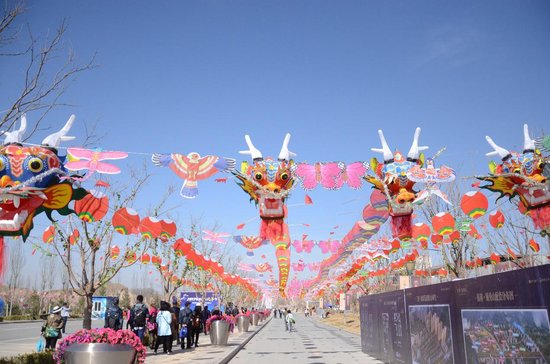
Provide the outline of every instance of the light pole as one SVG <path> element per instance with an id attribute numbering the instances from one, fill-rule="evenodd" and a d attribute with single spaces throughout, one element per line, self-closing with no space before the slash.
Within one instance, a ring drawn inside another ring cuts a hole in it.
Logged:
<path id="1" fill-rule="evenodd" d="M 412 277 L 413 272 L 415 269 L 415 262 L 414 260 L 410 260 L 405 263 L 405 267 L 408 275 L 409 277 L 409 288 L 412 288 L 413 286 L 413 275 Z"/>

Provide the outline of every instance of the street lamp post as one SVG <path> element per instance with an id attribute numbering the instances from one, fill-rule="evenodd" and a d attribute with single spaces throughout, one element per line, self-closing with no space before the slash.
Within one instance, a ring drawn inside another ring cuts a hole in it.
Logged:
<path id="1" fill-rule="evenodd" d="M 409 277 L 409 288 L 412 288 L 413 286 L 413 275 L 412 277 L 413 272 L 415 269 L 415 261 L 411 260 L 413 261 L 408 261 L 405 263 L 405 267 L 408 275 Z"/>

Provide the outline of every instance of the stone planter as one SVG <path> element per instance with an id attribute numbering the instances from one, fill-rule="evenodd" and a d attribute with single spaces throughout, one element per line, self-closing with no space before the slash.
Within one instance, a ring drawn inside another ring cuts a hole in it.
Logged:
<path id="1" fill-rule="evenodd" d="M 210 330 L 210 338 L 212 345 L 227 345 L 228 340 L 230 331 L 230 327 L 228 323 L 222 320 L 217 320 L 212 322 Z"/>
<path id="2" fill-rule="evenodd" d="M 249 317 L 244 316 L 240 316 L 237 321 L 237 325 L 239 332 L 248 332 L 250 321 Z"/>
<path id="3" fill-rule="evenodd" d="M 254 313 L 250 315 L 250 318 L 252 325 L 258 326 L 259 325 L 259 321 L 260 317 L 259 314 L 255 313 Z"/>
<path id="4" fill-rule="evenodd" d="M 94 363 L 109 364 L 131 364 L 135 363 L 137 353 L 134 348 L 129 345 L 123 344 L 91 343 L 87 343 L 85 344 L 73 344 L 67 347 L 64 356 L 66 364 L 90 364 Z"/>

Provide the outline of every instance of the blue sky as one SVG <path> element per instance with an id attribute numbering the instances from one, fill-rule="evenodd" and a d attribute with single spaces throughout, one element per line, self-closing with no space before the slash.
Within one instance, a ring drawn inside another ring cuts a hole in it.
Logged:
<path id="1" fill-rule="evenodd" d="M 69 21 L 65 41 L 84 62 L 96 51 L 98 68 L 79 77 L 69 88 L 64 100 L 76 106 L 54 111 L 46 118 L 45 125 L 59 127 L 72 112 L 78 116 L 74 132 L 82 140 L 85 123 L 96 123 L 105 136 L 100 146 L 105 149 L 145 153 L 196 152 L 244 159 L 237 152 L 245 148 L 244 134 L 248 134 L 264 155 L 277 156 L 285 132 L 293 134 L 289 149 L 297 153 L 296 161 L 346 161 L 368 160 L 375 155 L 369 148 L 379 146 L 376 130 L 382 127 L 391 146 L 408 152 L 415 126 L 422 126 L 421 145 L 429 145 L 432 153 L 444 146 L 448 148 L 439 161 L 455 168 L 461 178 L 486 172 L 488 147 L 483 137 L 490 134 L 498 144 L 514 150 L 521 149 L 523 122 L 528 122 L 534 135 L 539 135 L 550 119 L 550 21 L 550 3 L 543 1 L 429 1 L 103 1 L 30 1 L 24 18 L 36 35 L 54 31 L 63 17 Z M 336 224 L 343 235 L 359 217 L 370 193 L 366 186 L 360 191 L 342 190 L 335 192 L 316 190 L 309 194 L 316 204 L 289 208 L 289 224 L 311 223 L 311 229 L 292 227 L 293 239 L 306 232 L 314 239 L 323 239 Z M 258 215 L 254 206 L 230 178 L 226 185 L 208 181 L 200 183 L 200 198 L 186 202 L 176 194 L 169 200 L 177 209 L 172 216 L 185 223 L 192 216 L 202 216 L 207 223 L 220 223 L 225 231 L 234 233 L 236 225 Z M 12 59 L 0 58 L 0 80 L 0 111 L 14 95 L 13 88 L 21 85 L 23 66 Z M 182 184 L 175 175 L 149 164 L 154 176 L 136 207 L 145 210 L 150 202 L 159 199 L 168 184 Z M 149 156 L 133 153 L 121 166 L 140 166 Z M 302 204 L 304 191 L 297 188 L 288 204 Z M 244 233 L 256 234 L 259 221 L 248 223 Z M 301 258 L 319 260 L 320 254 Z"/>

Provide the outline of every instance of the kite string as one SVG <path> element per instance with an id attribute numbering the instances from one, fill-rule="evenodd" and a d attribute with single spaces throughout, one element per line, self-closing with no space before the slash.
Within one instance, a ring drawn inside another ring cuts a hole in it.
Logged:
<path id="1" fill-rule="evenodd" d="M 55 168 L 48 170 L 45 172 L 35 176 L 29 179 L 24 181 L 21 183 L 11 187 L 1 188 L 0 189 L 0 193 L 7 193 L 16 190 L 21 190 L 22 188 L 40 181 L 46 177 L 52 174 L 56 174 L 64 176 L 68 175 L 66 174 L 68 173 L 59 168 Z"/>

